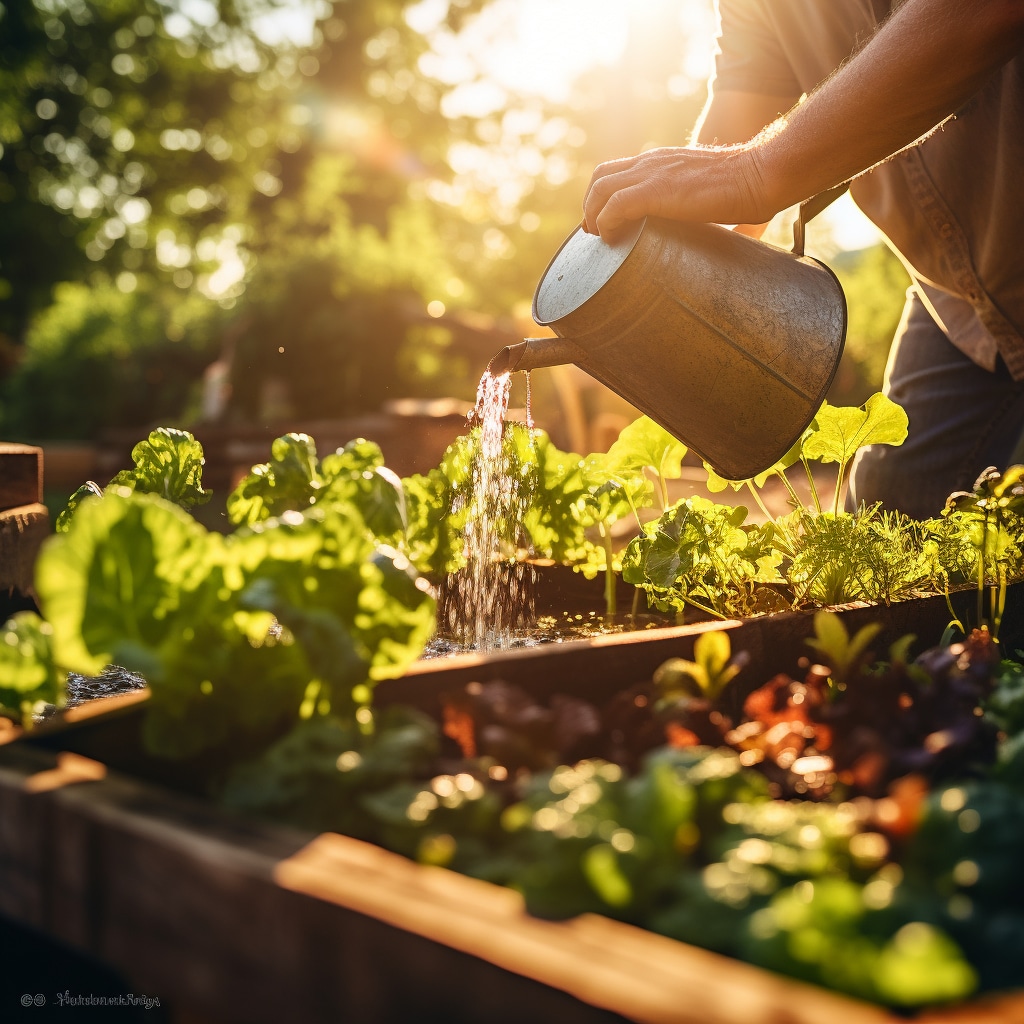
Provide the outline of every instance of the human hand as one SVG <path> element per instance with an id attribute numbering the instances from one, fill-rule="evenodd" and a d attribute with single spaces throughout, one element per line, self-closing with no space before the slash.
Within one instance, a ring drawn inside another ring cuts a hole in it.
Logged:
<path id="1" fill-rule="evenodd" d="M 584 229 L 613 243 L 627 224 L 649 215 L 681 220 L 731 224 L 759 224 L 767 222 L 777 211 L 767 196 L 755 146 L 740 146 L 654 149 L 636 156 L 602 163 L 593 173 L 584 204 Z"/>

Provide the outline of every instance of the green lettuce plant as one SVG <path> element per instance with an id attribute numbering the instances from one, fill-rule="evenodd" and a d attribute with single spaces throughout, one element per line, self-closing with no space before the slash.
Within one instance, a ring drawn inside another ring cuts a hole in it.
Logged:
<path id="1" fill-rule="evenodd" d="M 134 449 L 135 468 L 72 502 L 60 531 L 44 545 L 37 562 L 36 589 L 42 616 L 23 612 L 4 627 L 2 704 L 4 712 L 28 724 L 41 702 L 59 704 L 67 672 L 95 675 L 113 662 L 144 676 L 151 689 L 144 728 L 147 745 L 155 753 L 178 758 L 236 741 L 246 750 L 316 716 L 343 714 L 373 731 L 368 706 L 376 680 L 398 674 L 419 655 L 434 627 L 434 599 L 403 553 L 384 541 L 404 541 L 404 501 L 400 482 L 384 465 L 378 446 L 359 440 L 319 462 L 311 439 L 294 434 L 275 442 L 271 462 L 255 469 L 235 493 L 232 508 L 238 529 L 227 537 L 207 530 L 184 510 L 209 496 L 201 487 L 202 449 L 190 434 L 162 429 Z"/>
<path id="2" fill-rule="evenodd" d="M 289 433 L 272 441 L 270 461 L 254 466 L 228 497 L 226 505 L 229 520 L 237 526 L 250 526 L 289 511 L 301 512 L 315 506 L 354 504 L 358 507 L 367 527 L 379 538 L 399 544 L 405 529 L 405 502 L 401 481 L 386 465 L 378 444 L 359 438 L 319 460 L 314 439 L 303 433 Z"/>
<path id="3" fill-rule="evenodd" d="M 155 494 L 188 510 L 209 501 L 213 491 L 202 488 L 202 472 L 204 457 L 202 446 L 189 431 L 160 427 L 152 431 L 147 438 L 134 446 L 131 455 L 134 467 L 119 472 L 109 482 L 108 486 Z M 103 491 L 94 481 L 87 481 L 74 492 L 55 524 L 56 532 L 67 532 L 73 517 L 82 503 L 88 498 L 102 495 Z"/>
<path id="4" fill-rule="evenodd" d="M 27 728 L 32 728 L 35 715 L 41 712 L 46 705 L 61 705 L 64 698 L 64 674 L 55 663 L 52 642 L 52 628 L 34 612 L 23 611 L 16 614 L 0 627 L 0 713 Z"/>

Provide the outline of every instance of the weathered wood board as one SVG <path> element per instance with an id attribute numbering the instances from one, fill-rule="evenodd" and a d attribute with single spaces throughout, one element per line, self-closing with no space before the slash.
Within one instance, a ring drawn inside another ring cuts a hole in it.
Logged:
<path id="1" fill-rule="evenodd" d="M 22 444 L 0 442 L 0 619 L 22 606 L 22 598 L 31 595 L 35 562 L 40 546 L 50 532 L 48 511 L 43 504 L 43 454 L 41 448 Z"/>
<path id="2" fill-rule="evenodd" d="M 201 788 L 206 763 L 163 763 L 147 756 L 139 737 L 146 692 L 140 691 L 75 709 L 27 739 L 0 746 L 0 912 L 97 956 L 140 986 L 217 1020 L 369 1022 L 419 1020 L 603 1024 L 617 1020 L 690 1024 L 817 1024 L 822 1020 L 872 1024 L 898 1020 L 882 1010 L 627 926 L 590 915 L 557 924 L 528 917 L 515 893 L 437 868 L 422 867 L 372 846 L 333 834 L 316 835 L 249 822 L 179 791 Z M 401 679 L 380 684 L 378 698 L 434 709 L 441 693 L 474 680 L 502 678 L 536 692 L 570 692 L 598 699 L 645 677 L 668 656 L 691 656 L 695 639 L 708 629 L 725 628 L 735 649 L 753 655 L 745 685 L 756 685 L 775 671 L 793 668 L 813 628 L 813 616 L 797 614 L 601 637 L 548 647 L 420 662 Z M 845 609 L 841 614 L 849 632 L 880 618 L 885 622 L 876 650 L 912 631 L 929 647 L 951 617 L 944 598 L 889 607 Z M 919 1022 L 1018 1024 L 1024 1020 L 1024 992 L 918 1018 Z M 1018 584 L 1008 601 L 1007 628 L 1019 631 L 1022 608 Z M 973 594 L 955 595 L 953 604 L 969 608 Z"/>
<path id="3" fill-rule="evenodd" d="M 16 592 L 26 595 L 32 593 L 35 562 L 42 543 L 50 535 L 50 520 L 46 506 L 37 503 L 1 510 L 0 515 L 0 607 L 6 594 Z"/>
<path id="4" fill-rule="evenodd" d="M 870 1024 L 897 1020 L 884 1011 L 599 917 L 551 923 L 526 916 L 517 894 L 442 869 L 423 867 L 364 843 L 332 834 L 317 835 L 260 825 L 110 771 L 100 762 L 14 743 L 0 748 L 0 912 L 99 957 L 145 991 L 218 1020 L 313 1022 L 439 1020 L 456 1024 L 543 1022 L 602 1024 L 622 1020 L 669 1024 L 819 1024 L 823 1020 Z M 930 1022 L 1022 1020 L 1024 995 L 922 1018 Z"/>
<path id="5" fill-rule="evenodd" d="M 484 682 L 497 679 L 516 684 L 538 697 L 557 692 L 601 702 L 635 683 L 649 680 L 657 667 L 671 657 L 692 658 L 695 640 L 705 631 L 720 630 L 729 636 L 733 653 L 744 651 L 750 658 L 730 688 L 736 701 L 778 672 L 799 672 L 798 660 L 814 655 L 806 640 L 814 635 L 814 612 L 789 612 L 741 620 L 713 621 L 598 636 L 584 640 L 496 652 L 474 653 L 418 661 L 399 679 L 381 681 L 374 692 L 379 703 L 410 703 L 433 713 L 440 713 L 439 694 L 474 681 Z M 850 605 L 836 610 L 849 634 L 875 622 L 882 627 L 870 645 L 878 658 L 885 659 L 890 645 L 910 633 L 916 637 L 914 653 L 937 644 L 954 611 L 967 624 L 973 620 L 977 592 L 967 589 L 949 596 L 935 596 L 885 606 Z M 1003 636 L 1020 644 L 1024 641 L 1024 581 L 1010 586 L 1003 623 Z"/>

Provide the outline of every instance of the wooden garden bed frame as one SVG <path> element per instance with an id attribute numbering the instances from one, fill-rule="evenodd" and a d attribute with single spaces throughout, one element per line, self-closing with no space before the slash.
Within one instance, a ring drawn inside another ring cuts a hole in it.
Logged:
<path id="1" fill-rule="evenodd" d="M 144 990 L 219 1021 L 378 1022 L 415 1020 L 584 1023 L 623 1020 L 680 1024 L 875 1024 L 900 1020 L 886 1011 L 592 914 L 555 923 L 530 917 L 516 893 L 439 868 L 421 866 L 371 845 L 335 834 L 315 834 L 257 823 L 158 783 L 189 785 L 189 767 L 148 760 L 138 740 L 145 690 L 70 710 L 62 722 L 0 747 L 0 913 L 96 957 Z M 797 613 L 729 623 L 707 623 L 501 653 L 421 662 L 402 678 L 379 685 L 379 701 L 411 703 L 433 711 L 441 693 L 472 680 L 507 679 L 535 693 L 560 691 L 599 699 L 644 678 L 668 656 L 691 656 L 694 639 L 707 629 L 726 629 L 736 650 L 750 651 L 749 685 L 796 664 L 814 617 Z M 875 650 L 912 631 L 930 646 L 950 617 L 944 599 L 932 598 L 885 608 L 852 608 L 841 613 L 850 632 L 869 621 L 884 621 Z M 1024 1019 L 1024 991 L 914 1018 L 922 1022 L 1017 1024 Z M 1024 612 L 1018 587 L 1007 604 L 1012 616 Z"/>

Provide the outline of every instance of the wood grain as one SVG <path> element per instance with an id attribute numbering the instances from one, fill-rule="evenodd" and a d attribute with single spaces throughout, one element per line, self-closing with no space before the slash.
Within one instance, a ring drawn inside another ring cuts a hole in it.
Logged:
<path id="1" fill-rule="evenodd" d="M 35 562 L 41 545 L 50 534 L 49 510 L 43 505 L 37 503 L 0 510 L 0 592 L 17 591 L 23 594 L 32 594 Z"/>
<path id="2" fill-rule="evenodd" d="M 600 917 L 587 915 L 562 923 L 527 916 L 516 893 L 439 868 L 423 867 L 368 844 L 333 834 L 312 834 L 255 823 L 197 801 L 22 743 L 0 747 L 0 912 L 98 956 L 147 991 L 219 1020 L 314 1022 L 436 1020 L 463 1022 L 598 1024 L 627 1020 L 664 1024 L 797 1024 L 896 1024 L 885 1011 Z M 1005 1024 L 1021 1021 L 1022 995 L 922 1017 L 929 1024 L 975 1021 Z"/>

